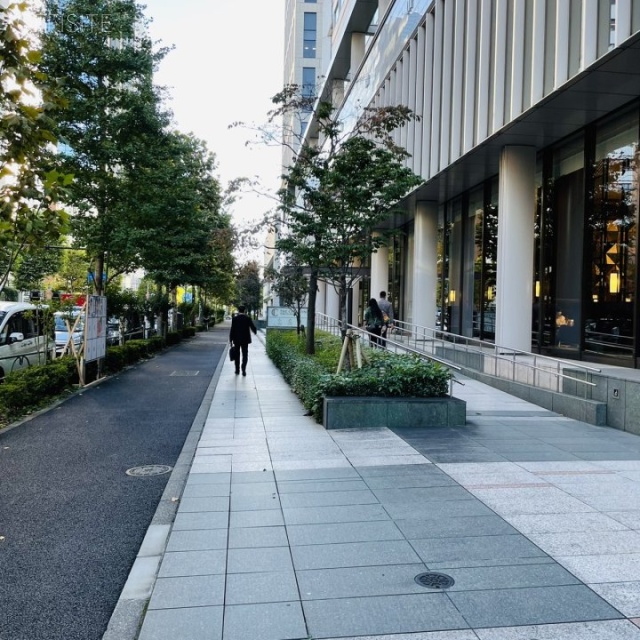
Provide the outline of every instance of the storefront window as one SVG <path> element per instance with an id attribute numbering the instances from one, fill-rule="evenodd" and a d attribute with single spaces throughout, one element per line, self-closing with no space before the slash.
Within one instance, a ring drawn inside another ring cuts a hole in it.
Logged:
<path id="1" fill-rule="evenodd" d="M 636 262 L 638 199 L 638 115 L 635 111 L 597 129 L 592 173 L 592 202 L 588 217 L 588 244 L 590 268 L 587 273 L 588 285 L 585 300 L 585 349 L 592 352 L 621 357 L 632 357 L 634 348 L 633 322 L 636 286 Z"/>

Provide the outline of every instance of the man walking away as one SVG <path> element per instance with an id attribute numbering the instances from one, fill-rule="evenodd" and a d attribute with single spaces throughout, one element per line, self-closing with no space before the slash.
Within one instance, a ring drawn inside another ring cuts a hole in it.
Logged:
<path id="1" fill-rule="evenodd" d="M 242 305 L 238 307 L 238 312 L 232 319 L 229 337 L 230 343 L 236 347 L 235 362 L 235 375 L 239 375 L 240 371 L 240 352 L 242 355 L 242 366 L 241 364 L 242 375 L 246 377 L 246 369 L 248 358 L 248 345 L 252 342 L 251 333 L 256 334 L 257 330 L 251 318 L 245 313 L 246 307 Z"/>
<path id="2" fill-rule="evenodd" d="M 379 295 L 378 305 L 382 312 L 388 317 L 383 324 L 381 335 L 379 343 L 382 348 L 386 347 L 386 340 L 388 329 L 392 324 L 394 319 L 392 304 L 387 300 L 385 291 L 381 291 Z"/>

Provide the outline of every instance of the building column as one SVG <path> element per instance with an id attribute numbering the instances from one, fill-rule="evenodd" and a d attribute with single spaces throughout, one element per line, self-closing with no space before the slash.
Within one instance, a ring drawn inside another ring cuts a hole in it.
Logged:
<path id="1" fill-rule="evenodd" d="M 340 312 L 339 309 L 339 296 L 334 286 L 330 283 L 325 283 L 326 299 L 326 315 L 332 318 L 338 320 Z"/>
<path id="2" fill-rule="evenodd" d="M 387 246 L 380 246 L 371 256 L 370 294 L 372 298 L 378 299 L 380 291 L 387 291 L 389 279 L 389 252 Z"/>
<path id="3" fill-rule="evenodd" d="M 326 314 L 326 282 L 322 280 L 318 280 L 317 285 L 318 290 L 316 298 L 316 312 L 319 313 Z"/>
<path id="4" fill-rule="evenodd" d="M 536 153 L 534 147 L 507 146 L 502 151 L 499 173 L 499 207 L 497 264 L 496 329 L 496 345 L 509 349 L 531 351 L 532 308 L 535 196 Z"/>
<path id="5" fill-rule="evenodd" d="M 435 328 L 437 309 L 436 291 L 437 287 L 437 218 L 438 208 L 436 202 L 421 201 L 416 203 L 414 222 L 414 260 L 413 289 L 412 293 L 413 307 L 412 320 L 413 324 L 430 328 Z"/>

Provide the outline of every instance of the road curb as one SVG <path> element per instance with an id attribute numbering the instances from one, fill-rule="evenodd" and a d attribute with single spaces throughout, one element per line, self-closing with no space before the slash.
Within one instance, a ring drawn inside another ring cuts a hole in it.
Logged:
<path id="1" fill-rule="evenodd" d="M 180 498 L 184 489 L 199 440 L 204 427 L 222 369 L 226 361 L 228 345 L 220 359 L 185 441 L 151 522 L 104 634 L 101 640 L 135 640 L 138 636 L 155 583 L 172 525 L 176 515 Z"/>

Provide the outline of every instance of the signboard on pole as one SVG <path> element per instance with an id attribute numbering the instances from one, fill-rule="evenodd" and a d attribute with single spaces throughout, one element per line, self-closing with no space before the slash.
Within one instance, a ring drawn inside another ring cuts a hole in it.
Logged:
<path id="1" fill-rule="evenodd" d="M 292 309 L 288 307 L 267 306 L 267 328 L 296 328 L 296 318 Z M 301 310 L 301 315 L 299 323 L 306 327 L 307 319 L 307 308 L 303 307 Z"/>
<path id="2" fill-rule="evenodd" d="M 84 356 L 85 362 L 90 362 L 104 357 L 106 353 L 107 311 L 107 298 L 104 296 L 90 295 L 87 300 L 87 304 L 85 328 L 85 341 Z"/>

